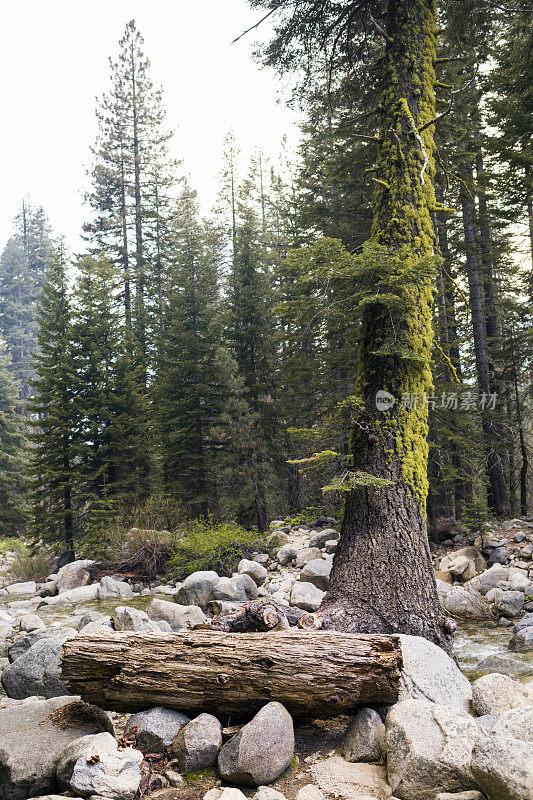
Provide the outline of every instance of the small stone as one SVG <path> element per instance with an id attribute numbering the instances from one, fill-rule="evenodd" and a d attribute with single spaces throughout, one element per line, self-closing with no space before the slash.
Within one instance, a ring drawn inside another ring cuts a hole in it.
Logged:
<path id="1" fill-rule="evenodd" d="M 231 578 L 223 577 L 219 580 L 213 591 L 213 599 L 216 600 L 230 602 L 241 602 L 256 599 L 258 595 L 258 590 L 255 582 L 248 574 L 234 574 Z"/>
<path id="2" fill-rule="evenodd" d="M 328 541 L 336 541 L 340 538 L 340 533 L 336 530 L 332 528 L 328 528 L 316 533 L 310 538 L 309 543 L 309 547 L 323 548 Z"/>
<path id="3" fill-rule="evenodd" d="M 529 626 L 514 634 L 509 643 L 509 649 L 518 652 L 528 652 L 533 651 L 533 627 Z"/>
<path id="4" fill-rule="evenodd" d="M 21 631 L 30 632 L 36 630 L 40 630 L 45 628 L 46 626 L 43 620 L 38 615 L 30 613 L 22 617 L 20 621 L 20 627 Z"/>
<path id="5" fill-rule="evenodd" d="M 120 631 L 136 631 L 140 632 L 159 631 L 160 629 L 157 623 L 149 618 L 147 613 L 136 608 L 124 606 L 118 606 L 115 610 L 115 630 Z"/>
<path id="6" fill-rule="evenodd" d="M 180 712 L 160 707 L 155 707 L 151 709 L 131 715 L 126 724 L 124 733 L 128 734 L 133 728 L 137 726 L 136 745 L 143 753 L 160 752 L 171 746 L 180 729 L 189 722 L 189 718 Z"/>
<path id="7" fill-rule="evenodd" d="M 261 786 L 253 797 L 253 800 L 287 800 L 284 794 L 272 788 L 264 786 Z"/>
<path id="8" fill-rule="evenodd" d="M 306 547 L 308 548 L 303 548 L 297 551 L 295 564 L 297 568 L 302 568 L 310 561 L 321 558 L 321 553 L 319 548 L 315 547 Z"/>
<path id="9" fill-rule="evenodd" d="M 257 586 L 264 584 L 268 574 L 266 568 L 256 561 L 251 561 L 243 558 L 239 563 L 237 569 L 239 574 L 243 574 L 248 576 L 253 579 Z"/>
<path id="10" fill-rule="evenodd" d="M 295 561 L 298 551 L 296 547 L 290 544 L 286 544 L 278 549 L 276 556 L 277 559 L 282 566 L 286 566 L 290 564 Z"/>
<path id="11" fill-rule="evenodd" d="M 122 599 L 131 597 L 133 593 L 131 585 L 124 581 L 118 581 L 109 576 L 104 576 L 101 580 L 98 589 L 98 599 L 103 600 L 115 598 L 120 598 Z"/>
<path id="12" fill-rule="evenodd" d="M 217 718 L 209 714 L 202 713 L 179 730 L 172 744 L 170 751 L 175 758 L 179 767 L 180 772 L 185 774 L 210 767 L 216 764 L 218 754 L 222 745 L 222 726 Z"/>
<path id="13" fill-rule="evenodd" d="M 158 622 L 167 622 L 170 626 L 171 630 L 176 631 L 202 624 L 206 622 L 207 618 L 204 612 L 196 605 L 190 605 L 184 606 L 175 602 L 154 598 L 146 609 L 146 613 L 151 620 Z"/>
<path id="14" fill-rule="evenodd" d="M 222 779 L 232 783 L 256 786 L 270 783 L 275 780 L 290 766 L 294 753 L 294 734 L 292 718 L 285 708 L 280 703 L 270 702 L 257 713 L 254 718 L 223 746 L 218 756 L 218 769 Z"/>
<path id="15" fill-rule="evenodd" d="M 139 787 L 141 779 L 140 765 L 143 759 L 142 753 L 129 747 L 119 750 L 116 740 L 108 734 L 101 734 L 94 738 L 86 753 L 76 761 L 70 783 L 72 790 L 84 796 L 95 794 L 100 794 L 111 800 L 133 800 Z"/>
<path id="16" fill-rule="evenodd" d="M 368 708 L 363 708 L 352 720 L 344 736 L 339 749 L 346 760 L 350 762 L 377 762 L 381 760 L 385 750 L 385 726 L 377 712 Z"/>
<path id="17" fill-rule="evenodd" d="M 312 784 L 308 784 L 299 790 L 297 795 L 296 800 L 325 800 L 324 796 L 320 789 L 316 786 Z"/>
<path id="18" fill-rule="evenodd" d="M 322 558 L 310 560 L 302 570 L 300 578 L 302 582 L 307 582 L 312 584 L 322 591 L 326 591 L 329 585 L 332 566 L 331 562 L 326 561 Z"/>
<path id="19" fill-rule="evenodd" d="M 494 600 L 494 608 L 498 613 L 508 617 L 517 617 L 520 613 L 523 607 L 524 601 L 524 594 L 519 591 L 502 591 Z"/>
<path id="20" fill-rule="evenodd" d="M 55 582 L 59 593 L 67 591 L 87 585 L 91 582 L 91 577 L 87 567 L 92 565 L 94 562 L 89 560 L 73 561 L 60 568 L 55 577 Z"/>
<path id="21" fill-rule="evenodd" d="M 316 612 L 320 606 L 325 595 L 325 592 L 319 589 L 311 583 L 305 582 L 297 581 L 291 591 L 290 600 L 291 605 L 310 612 Z"/>
<path id="22" fill-rule="evenodd" d="M 28 581 L 26 582 L 21 582 L 12 584 L 5 587 L 5 591 L 10 595 L 36 595 L 37 587 L 35 581 Z"/>
<path id="23" fill-rule="evenodd" d="M 470 790 L 470 791 L 451 793 L 444 792 L 437 795 L 436 800 L 485 800 L 484 795 L 480 792 L 476 790 Z"/>
<path id="24" fill-rule="evenodd" d="M 503 546 L 499 546 L 494 549 L 489 558 L 489 564 L 507 564 L 509 560 L 510 555 L 507 549 Z"/>
<path id="25" fill-rule="evenodd" d="M 198 571 L 185 578 L 182 585 L 174 597 L 176 603 L 187 606 L 192 605 L 197 605 L 205 611 L 208 603 L 213 598 L 213 589 L 218 583 L 220 579 L 217 573 L 213 571 Z"/>

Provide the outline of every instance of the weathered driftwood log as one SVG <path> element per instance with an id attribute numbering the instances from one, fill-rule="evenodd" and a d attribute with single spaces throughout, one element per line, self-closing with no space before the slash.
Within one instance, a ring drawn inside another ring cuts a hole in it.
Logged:
<path id="1" fill-rule="evenodd" d="M 210 628 L 234 633 L 255 632 L 262 632 L 270 630 L 283 630 L 293 626 L 297 626 L 303 629 L 316 629 L 321 626 L 315 621 L 315 616 L 298 608 L 286 606 L 269 598 L 267 599 L 261 598 L 256 600 L 237 604 L 212 601 L 208 603 L 208 612 L 213 618 L 210 624 Z"/>
<path id="2" fill-rule="evenodd" d="M 319 717 L 353 711 L 358 705 L 371 702 L 392 703 L 397 700 L 402 659 L 399 641 L 396 636 L 352 634 L 292 629 L 280 632 L 239 634 L 202 630 L 169 634 L 147 633 L 96 633 L 79 636 L 66 642 L 63 649 L 62 677 L 71 692 L 103 708 L 124 711 L 136 711 L 155 706 L 194 712 L 204 711 L 217 714 L 248 715 L 271 700 L 281 701 L 293 715 Z"/>

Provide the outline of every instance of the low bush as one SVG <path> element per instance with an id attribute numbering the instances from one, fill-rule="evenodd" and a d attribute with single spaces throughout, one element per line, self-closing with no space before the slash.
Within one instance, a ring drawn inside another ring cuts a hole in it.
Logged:
<path id="1" fill-rule="evenodd" d="M 118 511 L 111 507 L 106 514 L 105 509 L 99 509 L 97 519 L 87 533 L 82 553 L 96 559 L 104 572 L 113 571 L 141 579 L 150 580 L 166 572 L 175 538 L 175 532 L 184 518 L 183 509 L 172 499 L 165 495 L 153 495 L 144 502 L 130 508 Z"/>
<path id="2" fill-rule="evenodd" d="M 249 531 L 234 523 L 216 523 L 212 520 L 197 520 L 187 523 L 185 531 L 175 542 L 170 563 L 170 567 L 177 577 L 184 578 L 195 571 L 206 570 L 214 570 L 220 575 L 230 576 L 236 570 L 240 559 L 249 557 L 253 552 L 266 550 L 265 538 L 256 531 Z"/>
<path id="3" fill-rule="evenodd" d="M 11 546 L 15 551 L 15 555 L 10 565 L 8 573 L 11 578 L 15 581 L 34 581 L 39 582 L 44 581 L 50 573 L 51 561 L 51 556 L 46 550 L 42 549 L 30 548 L 18 541 L 15 547 Z"/>

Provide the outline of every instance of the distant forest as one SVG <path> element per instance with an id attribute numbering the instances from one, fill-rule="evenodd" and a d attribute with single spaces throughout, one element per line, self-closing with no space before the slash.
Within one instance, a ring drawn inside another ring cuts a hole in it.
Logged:
<path id="1" fill-rule="evenodd" d="M 294 90 L 303 114 L 299 149 L 293 154 L 280 141 L 280 157 L 274 164 L 258 149 L 248 165 L 241 162 L 238 138 L 228 133 L 216 207 L 204 218 L 184 166 L 169 156 L 163 92 L 153 85 L 141 34 L 131 20 L 112 58 L 108 90 L 96 107 L 99 132 L 92 151 L 83 254 L 70 254 L 42 208 L 24 202 L 0 259 L 0 535 L 28 534 L 71 549 L 138 505 L 170 503 L 189 519 L 213 517 L 264 530 L 273 517 L 341 513 L 343 495 L 355 486 L 352 431 L 359 409 L 355 393 L 364 309 L 384 321 L 380 358 L 399 356 L 390 346 L 398 300 L 375 270 L 388 270 L 386 253 L 366 247 L 373 230 L 373 198 L 389 184 L 375 169 L 382 78 L 378 37 L 362 44 L 354 67 L 348 68 L 345 55 Z M 491 16 L 483 4 L 448 17 L 444 2 L 438 48 L 435 197 L 432 219 L 435 257 L 418 268 L 432 273 L 433 299 L 432 388 L 395 395 L 383 384 L 380 402 L 411 410 L 419 403 L 429 409 L 428 519 L 433 529 L 438 518 L 525 515 L 531 507 L 533 242 L 532 86 L 533 14 Z M 393 279 L 405 288 L 411 277 L 397 271 Z"/>

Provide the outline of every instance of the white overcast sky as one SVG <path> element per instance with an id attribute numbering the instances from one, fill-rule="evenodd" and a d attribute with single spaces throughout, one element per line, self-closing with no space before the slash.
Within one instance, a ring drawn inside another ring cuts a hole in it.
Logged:
<path id="1" fill-rule="evenodd" d="M 128 20 L 134 18 L 145 40 L 145 50 L 151 62 L 154 84 L 163 85 L 168 126 L 176 131 L 171 146 L 173 155 L 184 160 L 184 171 L 189 174 L 204 208 L 208 210 L 216 194 L 216 178 L 221 166 L 222 144 L 225 133 L 232 128 L 245 157 L 258 145 L 274 160 L 284 133 L 292 143 L 297 139 L 296 116 L 280 99 L 288 88 L 269 70 L 260 68 L 252 59 L 253 46 L 259 35 L 255 32 L 234 45 L 232 39 L 260 18 L 260 13 L 252 11 L 245 0 L 91 0 L 90 4 L 74 0 L 26 0 L 18 3 L 4 3 L 0 31 L 0 73 L 2 77 L 3 122 L 0 131 L 2 165 L 0 199 L 0 249 L 10 235 L 11 221 L 25 195 L 46 209 L 55 232 L 64 235 L 70 248 L 81 249 L 79 233 L 87 215 L 82 199 L 90 157 L 90 147 L 95 137 L 95 98 L 108 89 L 108 57 L 117 55 L 118 41 Z"/>

